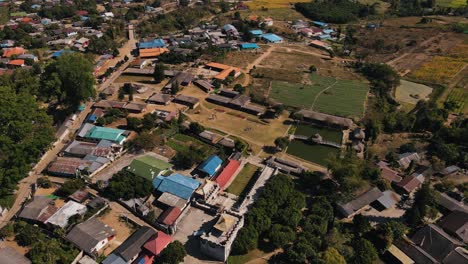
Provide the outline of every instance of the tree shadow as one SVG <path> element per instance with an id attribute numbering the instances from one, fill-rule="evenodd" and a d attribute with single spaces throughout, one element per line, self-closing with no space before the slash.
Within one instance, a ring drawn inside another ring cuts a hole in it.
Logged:
<path id="1" fill-rule="evenodd" d="M 278 152 L 275 146 L 264 146 L 262 150 L 266 153 L 269 154 L 274 154 Z"/>

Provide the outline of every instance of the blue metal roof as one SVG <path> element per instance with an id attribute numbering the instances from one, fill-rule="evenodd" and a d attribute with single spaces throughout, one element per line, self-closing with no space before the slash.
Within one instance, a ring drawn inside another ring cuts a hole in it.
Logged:
<path id="1" fill-rule="evenodd" d="M 321 27 L 326 27 L 329 25 L 327 23 L 318 21 L 311 21 L 316 25 L 317 25 Z"/>
<path id="2" fill-rule="evenodd" d="M 266 39 L 267 41 L 275 43 L 275 42 L 279 42 L 283 40 L 284 39 L 275 34 L 271 33 L 266 33 L 268 34 L 264 34 L 259 37 Z"/>
<path id="3" fill-rule="evenodd" d="M 256 29 L 258 30 L 250 30 L 250 34 L 251 32 L 254 36 L 258 36 L 263 34 L 263 32 L 264 31 L 260 30 Z"/>
<path id="4" fill-rule="evenodd" d="M 61 56 L 65 54 L 72 53 L 74 53 L 74 51 L 70 50 L 62 50 L 64 49 L 57 51 L 52 54 L 52 58 L 60 57 Z"/>
<path id="5" fill-rule="evenodd" d="M 191 178 L 184 176 L 180 174 L 175 174 L 166 177 L 159 175 L 154 179 L 153 184 L 154 188 L 161 192 L 167 192 L 186 200 L 190 199 L 193 192 L 200 186 L 199 182 Z"/>
<path id="6" fill-rule="evenodd" d="M 213 176 L 216 172 L 218 168 L 219 168 L 223 161 L 217 156 L 215 155 L 213 155 L 211 156 L 201 164 L 200 164 L 198 168 L 199 170 L 204 172 L 211 176 Z"/>
<path id="7" fill-rule="evenodd" d="M 332 29 L 325 29 L 322 31 L 326 34 L 330 34 L 334 32 L 334 30 Z"/>
<path id="8" fill-rule="evenodd" d="M 140 42 L 139 44 L 139 48 L 162 48 L 166 46 L 166 45 L 163 39 L 154 39 L 154 40 L 146 42 Z"/>
<path id="9" fill-rule="evenodd" d="M 318 37 L 321 39 L 330 39 L 331 37 L 331 35 L 327 34 L 323 34 Z"/>
<path id="10" fill-rule="evenodd" d="M 240 47 L 243 49 L 257 49 L 260 47 L 255 43 L 243 43 L 239 45 L 241 46 Z"/>

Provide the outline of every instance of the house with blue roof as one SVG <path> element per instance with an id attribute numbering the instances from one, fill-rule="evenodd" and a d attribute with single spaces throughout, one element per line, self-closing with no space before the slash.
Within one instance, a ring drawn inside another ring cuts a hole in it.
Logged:
<path id="1" fill-rule="evenodd" d="M 52 54 L 51 56 L 52 58 L 56 58 L 61 56 L 65 54 L 70 54 L 75 52 L 71 50 L 66 50 L 62 49 L 62 50 L 57 51 Z"/>
<path id="2" fill-rule="evenodd" d="M 266 33 L 268 34 L 264 34 L 260 35 L 260 38 L 264 40 L 269 43 L 282 43 L 284 39 L 275 34 L 271 33 Z"/>
<path id="3" fill-rule="evenodd" d="M 185 200 L 189 200 L 196 189 L 200 186 L 200 182 L 194 179 L 176 173 L 172 175 L 166 176 L 158 175 L 153 181 L 153 185 L 156 190 L 163 193 L 169 193 L 174 195 L 180 198 Z"/>
<path id="4" fill-rule="evenodd" d="M 332 38 L 331 35 L 327 34 L 321 34 L 323 35 L 319 35 L 318 38 L 321 40 L 327 40 Z"/>
<path id="5" fill-rule="evenodd" d="M 201 164 L 197 167 L 198 171 L 199 171 L 208 175 L 211 177 L 215 175 L 218 170 L 220 169 L 223 162 L 217 155 L 213 155 L 211 156 Z"/>
<path id="6" fill-rule="evenodd" d="M 164 48 L 166 45 L 163 39 L 153 39 L 152 41 L 142 42 L 139 43 L 138 46 L 141 49 L 160 48 Z"/>
<path id="7" fill-rule="evenodd" d="M 239 45 L 241 49 L 259 49 L 260 47 L 255 43 L 243 43 Z"/>
<path id="8" fill-rule="evenodd" d="M 311 22 L 315 25 L 323 28 L 328 26 L 328 24 L 324 22 L 318 21 L 313 21 Z"/>
<path id="9" fill-rule="evenodd" d="M 254 30 L 250 30 L 249 32 L 255 37 L 257 37 L 263 34 L 263 31 L 258 29 Z"/>

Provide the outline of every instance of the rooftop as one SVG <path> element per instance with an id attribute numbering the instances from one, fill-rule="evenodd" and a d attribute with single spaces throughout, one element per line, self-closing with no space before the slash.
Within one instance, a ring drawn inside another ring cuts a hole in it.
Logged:
<path id="1" fill-rule="evenodd" d="M 198 167 L 199 170 L 204 172 L 208 174 L 209 176 L 213 176 L 217 171 L 223 162 L 218 156 L 214 155 L 212 155 L 201 164 Z"/>
<path id="2" fill-rule="evenodd" d="M 31 261 L 21 254 L 12 248 L 10 247 L 0 247 L 0 263 L 3 264 L 31 264 Z"/>
<path id="3" fill-rule="evenodd" d="M 77 214 L 81 214 L 80 215 L 84 214 L 87 210 L 86 206 L 75 202 L 73 201 L 69 201 L 48 219 L 44 222 L 46 223 L 50 223 L 50 224 L 64 228 L 68 225 L 68 222 L 69 218 Z"/>
<path id="4" fill-rule="evenodd" d="M 345 204 L 338 204 L 338 208 L 344 216 L 348 217 L 355 213 L 364 207 L 370 204 L 383 196 L 383 194 L 378 188 L 374 187 L 361 195 L 355 199 Z"/>
<path id="5" fill-rule="evenodd" d="M 151 181 L 163 171 L 168 169 L 172 167 L 171 164 L 161 160 L 149 155 L 147 155 L 134 159 L 130 165 L 128 166 L 127 170 L 138 176 L 145 178 Z"/>
<path id="6" fill-rule="evenodd" d="M 116 233 L 114 229 L 104 224 L 95 218 L 90 219 L 77 225 L 67 234 L 66 239 L 73 243 L 79 248 L 84 251 L 88 254 L 94 254 L 97 253 L 92 250 L 103 240 L 111 237 L 115 235 Z"/>
<path id="7" fill-rule="evenodd" d="M 154 188 L 161 192 L 167 192 L 172 194 L 183 199 L 188 200 L 196 189 L 200 186 L 199 182 L 191 178 L 184 176 L 180 174 L 174 174 L 170 176 L 158 176 L 154 179 L 153 184 Z"/>
<path id="8" fill-rule="evenodd" d="M 137 255 L 141 252 L 143 246 L 150 238 L 156 234 L 154 230 L 146 226 L 143 226 L 136 231 L 117 248 L 112 253 L 120 257 L 127 262 L 133 259 Z M 113 261 L 108 263 L 114 263 Z"/>

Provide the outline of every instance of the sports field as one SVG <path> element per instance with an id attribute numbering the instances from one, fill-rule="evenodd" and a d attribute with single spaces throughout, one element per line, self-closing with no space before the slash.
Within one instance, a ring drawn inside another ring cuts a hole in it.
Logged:
<path id="1" fill-rule="evenodd" d="M 361 117 L 364 112 L 364 103 L 366 99 L 368 90 L 368 85 L 362 82 L 351 80 L 341 80 L 331 77 L 325 77 L 314 74 L 310 75 L 310 84 L 297 84 L 277 81 L 273 81 L 269 97 L 277 101 L 293 107 L 309 109 L 334 115 L 352 117 Z"/>

